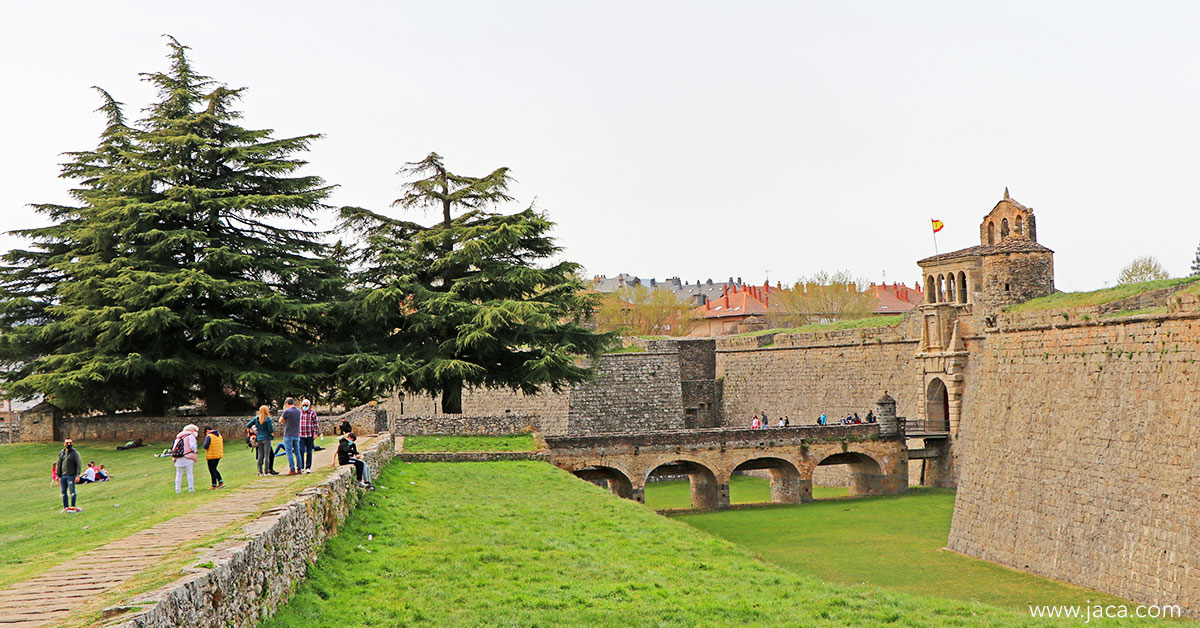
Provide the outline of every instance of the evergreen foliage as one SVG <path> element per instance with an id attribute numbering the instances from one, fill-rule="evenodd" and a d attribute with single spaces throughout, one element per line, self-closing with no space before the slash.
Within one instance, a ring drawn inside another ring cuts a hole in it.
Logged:
<path id="1" fill-rule="evenodd" d="M 354 278 L 358 290 L 349 306 L 348 318 L 354 321 L 355 351 L 339 371 L 343 387 L 367 398 L 393 388 L 442 395 L 442 412 L 460 413 L 463 386 L 507 388 L 533 394 L 585 381 L 592 373 L 578 358 L 599 355 L 612 341 L 611 335 L 595 333 L 585 325 L 596 305 L 576 276 L 580 266 L 566 261 L 539 266 L 561 251 L 548 234 L 554 224 L 532 207 L 510 215 L 488 211 L 496 204 L 510 201 L 508 169 L 500 168 L 483 177 L 462 176 L 446 170 L 441 157 L 433 152 L 421 161 L 407 164 L 399 173 L 413 178 L 392 206 L 407 210 L 426 208 L 440 209 L 441 221 L 431 227 L 353 207 L 342 208 L 343 228 L 358 234 L 361 241 L 355 260 L 359 269 Z"/>
<path id="2" fill-rule="evenodd" d="M 1192 276 L 1196 276 L 1200 275 L 1200 246 L 1198 246 L 1196 252 L 1195 256 L 1190 269 Z"/>
<path id="3" fill-rule="evenodd" d="M 16 398 L 45 394 L 49 400 L 68 410 L 141 408 L 145 414 L 161 415 L 169 405 L 202 396 L 211 415 L 223 411 L 228 387 L 261 401 L 325 386 L 338 358 L 327 339 L 332 335 L 331 303 L 340 300 L 345 286 L 337 247 L 326 247 L 313 229 L 314 216 L 331 190 L 320 177 L 296 175 L 305 162 L 296 158 L 318 135 L 274 139 L 270 130 L 250 130 L 236 124 L 241 115 L 233 108 L 242 94 L 193 71 L 183 44 L 169 38 L 169 70 L 141 75 L 156 87 L 160 98 L 135 125 L 127 125 L 120 104 L 101 90 L 108 123 L 96 150 L 70 153 L 61 177 L 80 182 L 72 192 L 76 205 L 35 205 L 52 222 L 51 226 L 14 232 L 34 241 L 29 249 L 8 252 L 0 276 L 0 359 L 8 365 L 7 394 Z"/>

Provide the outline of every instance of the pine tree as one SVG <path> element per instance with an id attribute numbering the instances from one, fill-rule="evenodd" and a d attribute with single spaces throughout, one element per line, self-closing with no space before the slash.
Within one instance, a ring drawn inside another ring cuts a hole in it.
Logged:
<path id="1" fill-rule="evenodd" d="M 1196 254 L 1191 266 L 1191 275 L 1195 276 L 1200 275 L 1200 246 L 1197 246 Z"/>
<path id="2" fill-rule="evenodd" d="M 7 362 L 7 392 L 11 397 L 28 398 L 43 393 L 65 409 L 122 408 L 137 402 L 135 375 L 122 368 L 120 356 L 104 351 L 103 345 L 120 322 L 120 308 L 103 289 L 122 261 L 114 244 L 113 216 L 122 193 L 115 186 L 114 180 L 130 166 L 134 132 L 126 123 L 121 104 L 101 88 L 94 88 L 101 94 L 107 125 L 96 150 L 67 153 L 71 160 L 62 165 L 62 177 L 81 181 L 71 194 L 80 206 L 43 204 L 33 206 L 52 220 L 49 226 L 13 232 L 34 241 L 32 249 L 14 249 L 5 255 L 6 266 L 0 272 L 6 296 L 0 303 L 0 358 Z"/>
<path id="3" fill-rule="evenodd" d="M 240 114 L 232 108 L 243 90 L 227 88 L 193 71 L 184 45 L 169 39 L 170 70 L 142 75 L 161 95 L 133 129 L 114 122 L 113 115 L 99 150 L 80 154 L 63 169 L 63 178 L 84 178 L 76 208 L 38 207 L 58 222 L 47 230 L 24 232 L 42 243 L 37 255 L 58 255 L 57 276 L 40 278 L 42 294 L 7 298 L 4 332 L 43 338 L 28 365 L 10 373 L 10 393 L 43 392 L 57 399 L 67 392 L 75 398 L 95 392 L 80 379 L 114 390 L 137 381 L 137 394 L 124 390 L 121 399 L 135 398 L 145 414 L 161 414 L 169 404 L 202 395 L 210 415 L 224 411 L 227 386 L 262 401 L 324 386 L 338 359 L 325 339 L 332 328 L 329 312 L 344 288 L 344 274 L 311 225 L 330 189 L 318 176 L 294 176 L 305 163 L 292 155 L 305 151 L 317 135 L 274 140 L 271 130 L 249 130 L 236 124 Z M 38 266 L 36 256 L 17 253 L 3 280 L 7 288 L 26 286 Z M 11 362 L 22 360 L 15 343 L 5 345 L 4 357 Z M 93 401 L 79 399 L 70 406 L 95 407 Z M 38 304 L 20 312 L 19 298 Z M 72 332 L 76 320 L 87 324 Z"/>
<path id="4" fill-rule="evenodd" d="M 423 160 L 408 164 L 400 173 L 418 178 L 404 185 L 404 195 L 392 205 L 404 209 L 434 208 L 440 210 L 441 222 L 429 227 L 356 208 L 342 208 L 343 227 L 360 235 L 358 290 L 352 305 L 352 317 L 358 328 L 360 353 L 344 364 L 341 373 L 345 387 L 375 394 L 393 388 L 442 395 L 442 412 L 460 413 L 463 386 L 514 389 L 533 395 L 548 388 L 555 391 L 590 378 L 591 370 L 577 358 L 597 355 L 611 343 L 611 335 L 595 333 L 583 324 L 597 305 L 577 278 L 578 264 L 567 262 L 538 266 L 560 251 L 548 234 L 554 224 L 532 208 L 509 215 L 487 211 L 494 205 L 512 200 L 506 188 L 511 180 L 505 167 L 482 177 L 461 176 L 447 170 L 440 156 L 433 152 Z"/>

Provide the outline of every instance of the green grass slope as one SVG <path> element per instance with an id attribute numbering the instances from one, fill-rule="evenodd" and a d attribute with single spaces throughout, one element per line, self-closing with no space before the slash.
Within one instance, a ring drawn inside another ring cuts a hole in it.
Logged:
<path id="1" fill-rule="evenodd" d="M 4 496 L 3 514 L 0 518 L 0 589 L 27 578 L 73 556 L 187 512 L 257 479 L 254 455 L 241 440 L 226 438 L 225 456 L 219 467 L 227 487 L 213 492 L 202 450 L 194 471 L 196 493 L 187 493 L 185 477 L 183 494 L 175 495 L 173 459 L 152 457 L 170 443 L 158 443 L 132 450 L 115 451 L 117 443 L 75 441 L 85 465 L 92 460 L 107 467 L 114 477 L 110 482 L 77 485 L 77 505 L 84 509 L 83 513 L 63 514 L 59 486 L 50 482 L 50 468 L 62 446 L 57 443 L 0 444 L 3 471 L 0 475 L 0 495 Z M 292 478 L 278 476 L 279 482 L 308 483 L 324 475 L 316 473 Z M 286 458 L 276 458 L 276 468 L 287 469 Z M 335 439 L 324 436 L 323 446 L 334 446 Z"/>
<path id="2" fill-rule="evenodd" d="M 1031 604 L 1119 604 L 1124 601 L 1089 589 L 1064 584 L 943 550 L 949 533 L 955 497 L 952 490 L 915 487 L 903 496 L 838 500 L 807 504 L 679 516 L 680 520 L 746 548 L 782 566 L 832 582 L 848 584 L 870 583 L 890 590 L 987 603 L 1024 611 Z"/>
<path id="3" fill-rule="evenodd" d="M 867 586 L 828 584 L 754 558 L 750 552 L 683 523 L 660 517 L 644 506 L 621 499 L 541 462 L 392 464 L 377 481 L 381 487 L 350 518 L 309 571 L 309 578 L 297 588 L 294 598 L 263 625 L 269 628 L 342 628 L 392 626 L 906 626 L 1037 626 L 1056 625 L 996 607 L 912 596 Z"/>

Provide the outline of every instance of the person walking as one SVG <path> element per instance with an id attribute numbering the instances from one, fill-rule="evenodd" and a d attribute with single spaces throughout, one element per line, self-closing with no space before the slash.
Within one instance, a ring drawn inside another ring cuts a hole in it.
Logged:
<path id="1" fill-rule="evenodd" d="M 315 446 L 315 438 L 319 433 L 319 427 L 317 413 L 308 399 L 302 399 L 299 423 L 300 445 L 300 454 L 303 459 L 302 473 L 312 473 L 312 458 Z"/>
<path id="2" fill-rule="evenodd" d="M 287 458 L 289 467 L 288 475 L 295 475 L 301 473 L 300 446 L 300 424 L 301 412 L 295 405 L 295 401 L 291 396 L 285 399 L 285 407 L 280 418 L 283 425 L 283 443 Z"/>
<path id="3" fill-rule="evenodd" d="M 59 453 L 56 467 L 61 493 L 64 513 L 73 513 L 82 512 L 81 508 L 76 507 L 76 496 L 75 481 L 81 472 L 83 465 L 80 454 L 73 446 L 73 439 L 67 437 L 64 441 L 64 447 Z M 70 500 L 68 504 L 68 492 Z"/>
<path id="4" fill-rule="evenodd" d="M 206 435 L 203 447 L 206 451 L 206 461 L 210 473 L 211 485 L 211 490 L 219 489 L 224 487 L 223 479 L 217 468 L 223 456 L 223 437 L 217 429 L 206 426 L 205 431 Z"/>
<path id="5" fill-rule="evenodd" d="M 273 475 L 278 475 L 273 468 L 273 452 L 271 442 L 273 438 L 273 424 L 268 406 L 264 405 L 259 408 L 258 413 L 246 426 L 254 430 L 254 439 L 256 446 L 258 476 Z"/>
<path id="6" fill-rule="evenodd" d="M 189 424 L 177 435 L 175 443 L 172 448 L 172 454 L 176 471 L 175 476 L 175 490 L 178 495 L 181 491 L 181 478 L 186 471 L 188 492 L 194 492 L 194 464 L 197 459 L 197 439 L 198 427 L 193 424 Z"/>

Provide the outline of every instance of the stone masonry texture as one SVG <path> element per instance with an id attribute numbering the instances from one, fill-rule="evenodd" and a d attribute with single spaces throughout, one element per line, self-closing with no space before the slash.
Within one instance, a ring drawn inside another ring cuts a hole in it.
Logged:
<path id="1" fill-rule="evenodd" d="M 1072 314 L 1052 313 L 1031 320 L 1003 320 L 986 335 L 984 350 L 974 353 L 964 401 L 964 418 L 958 440 L 961 468 L 949 546 L 953 550 L 1147 603 L 1178 603 L 1194 615 L 1200 611 L 1200 458 L 1196 455 L 1200 435 L 1200 320 L 1195 312 L 1109 321 L 1096 317 L 1071 322 Z"/>

